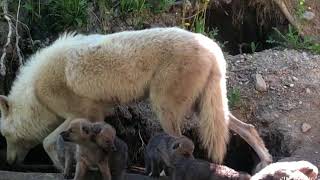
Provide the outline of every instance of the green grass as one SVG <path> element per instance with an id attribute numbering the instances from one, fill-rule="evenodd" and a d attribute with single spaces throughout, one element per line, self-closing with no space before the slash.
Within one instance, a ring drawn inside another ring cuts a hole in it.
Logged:
<path id="1" fill-rule="evenodd" d="M 307 50 L 317 54 L 320 54 L 320 44 L 318 43 L 313 42 L 311 38 L 310 37 L 306 37 L 302 38 L 299 34 L 297 30 L 296 30 L 291 26 L 289 24 L 288 31 L 285 33 L 280 32 L 277 28 L 273 28 L 275 32 L 275 34 L 274 36 L 270 36 L 268 40 L 266 41 L 269 43 L 274 44 L 293 49 L 302 50 Z"/>
<path id="2" fill-rule="evenodd" d="M 233 88 L 229 90 L 228 93 L 228 102 L 230 107 L 234 107 L 238 105 L 241 101 L 241 97 L 240 90 L 237 88 Z"/>
<path id="3" fill-rule="evenodd" d="M 159 13 L 167 11 L 175 2 L 175 0 L 159 0 L 155 1 L 149 1 L 150 9 L 155 13 Z"/>
<path id="4" fill-rule="evenodd" d="M 139 13 L 144 9 L 147 7 L 146 4 L 146 0 L 121 0 L 119 1 L 120 3 L 120 11 L 124 16 L 126 12 L 127 13 L 132 12 Z"/>
<path id="5" fill-rule="evenodd" d="M 296 11 L 297 16 L 300 18 L 302 17 L 306 10 L 306 7 L 305 0 L 299 0 L 298 3 Z"/>
<path id="6" fill-rule="evenodd" d="M 61 26 L 64 26 L 64 28 L 75 28 L 84 26 L 87 22 L 87 0 L 52 0 L 50 4 L 51 8 L 50 9 L 51 13 L 50 16 L 53 16 L 56 21 L 57 22 L 52 25 L 57 27 Z"/>
<path id="7" fill-rule="evenodd" d="M 252 53 L 255 53 L 260 44 L 261 43 L 257 42 L 259 43 L 251 42 L 250 45 Z"/>
<path id="8" fill-rule="evenodd" d="M 35 0 L 27 0 L 22 2 L 22 7 L 27 13 L 30 17 L 28 24 L 37 24 L 37 26 L 47 29 L 59 31 L 60 30 L 83 27 L 87 22 L 87 0 L 49 0 L 45 1 Z"/>

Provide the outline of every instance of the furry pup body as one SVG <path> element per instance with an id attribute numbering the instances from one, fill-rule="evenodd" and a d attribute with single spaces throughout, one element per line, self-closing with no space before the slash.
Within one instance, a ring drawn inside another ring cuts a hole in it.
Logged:
<path id="1" fill-rule="evenodd" d="M 189 157 L 185 157 L 181 152 L 184 148 L 181 146 L 177 147 L 173 146 L 167 150 L 167 152 L 160 148 L 157 148 L 158 154 L 162 159 L 168 167 L 172 168 L 172 172 L 170 175 L 170 180 L 196 180 L 194 179 L 201 180 L 250 180 L 251 176 L 249 174 L 245 173 L 238 172 L 226 166 L 214 164 L 203 160 L 191 158 Z"/>
<path id="2" fill-rule="evenodd" d="M 109 151 L 105 151 L 96 144 L 92 139 L 94 138 L 94 134 L 91 130 L 91 123 L 85 119 L 77 119 L 72 121 L 66 131 L 61 132 L 62 138 L 66 141 L 72 142 L 77 144 L 77 150 L 76 154 L 77 158 L 76 170 L 74 180 L 84 180 L 86 174 L 89 169 L 92 168 L 98 167 L 102 176 L 103 180 L 111 180 L 111 175 L 109 165 L 109 155 L 110 155 Z M 108 128 L 110 132 L 108 132 L 108 136 L 105 137 L 105 141 L 109 143 L 108 149 L 114 146 L 114 142 L 115 132 L 112 128 Z"/>
<path id="3" fill-rule="evenodd" d="M 59 140 L 57 142 L 58 149 L 58 153 L 61 163 L 64 164 L 64 175 L 66 179 L 72 177 L 73 163 L 77 160 L 81 159 L 81 156 L 86 156 L 83 158 L 91 160 L 91 162 L 86 164 L 91 165 L 87 168 L 92 169 L 96 169 L 93 165 L 99 163 L 94 161 L 99 159 L 95 158 L 94 156 L 102 152 L 102 156 L 99 158 L 104 160 L 103 163 L 108 163 L 110 172 L 111 174 L 112 180 L 123 180 L 125 175 L 125 171 L 127 167 L 128 157 L 128 149 L 127 144 L 115 135 L 115 131 L 113 127 L 108 124 L 104 122 L 94 123 L 89 123 L 89 121 L 80 119 L 72 122 L 72 124 L 76 123 L 76 125 L 81 122 L 82 126 L 86 128 L 89 134 L 88 138 L 82 139 L 81 143 L 76 140 L 72 140 L 69 135 L 65 134 L 71 129 L 69 127 L 66 131 L 61 133 Z M 64 134 L 65 142 L 62 137 Z M 74 136 L 82 136 L 77 134 Z M 73 143 L 69 141 L 77 141 Z M 85 151 L 82 149 L 88 149 Z M 73 125 L 69 125 L 72 127 Z M 82 147 L 87 146 L 89 147 Z"/>
<path id="4" fill-rule="evenodd" d="M 186 157 L 193 158 L 194 145 L 192 141 L 186 137 L 185 136 L 179 137 L 174 137 L 169 135 L 165 133 L 160 133 L 160 134 L 153 136 L 149 141 L 146 147 L 144 155 L 145 161 L 146 171 L 146 173 L 148 176 L 151 172 L 151 176 L 156 177 L 160 177 L 160 173 L 163 169 L 165 171 L 166 175 L 170 175 L 170 167 L 166 166 L 165 162 L 164 161 L 160 155 L 158 151 L 158 149 L 165 153 L 170 153 L 170 149 L 174 148 L 179 150 L 179 154 Z"/>
<path id="5" fill-rule="evenodd" d="M 55 146 L 58 135 L 67 128 L 72 119 L 80 117 L 87 118 L 93 121 L 102 121 L 110 108 L 117 104 L 124 104 L 148 96 L 155 112 L 159 118 L 163 130 L 170 135 L 177 136 L 181 135 L 180 125 L 187 111 L 197 102 L 199 119 L 199 134 L 203 144 L 212 160 L 219 163 L 223 161 L 228 141 L 228 127 L 238 133 L 256 150 L 264 165 L 272 161 L 271 157 L 253 126 L 241 122 L 231 115 L 228 108 L 226 88 L 226 63 L 222 52 L 218 45 L 210 39 L 202 35 L 173 27 L 174 28 L 158 28 L 136 31 L 128 31 L 105 35 L 82 35 L 66 34 L 62 36 L 51 45 L 34 54 L 21 69 L 8 97 L 0 96 L 1 120 L 1 132 L 7 139 L 7 159 L 8 163 L 22 162 L 29 149 L 43 141 L 44 148 L 56 166 L 61 168 Z"/>
<path id="6" fill-rule="evenodd" d="M 112 180 L 124 180 L 125 176 L 125 172 L 127 167 L 128 159 L 128 147 L 126 143 L 118 137 L 116 136 L 115 135 L 113 143 L 114 147 L 110 146 L 113 142 L 107 141 L 109 139 L 110 135 L 109 125 L 103 122 L 97 122 L 99 123 L 94 123 L 92 128 L 95 135 L 94 139 L 93 137 L 95 143 L 101 148 L 109 154 L 108 163 L 109 161 L 109 166 L 112 178 Z"/>

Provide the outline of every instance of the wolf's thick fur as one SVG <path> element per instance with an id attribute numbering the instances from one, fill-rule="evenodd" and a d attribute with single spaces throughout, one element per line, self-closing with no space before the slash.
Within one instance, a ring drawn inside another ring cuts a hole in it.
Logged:
<path id="1" fill-rule="evenodd" d="M 50 46 L 36 53 L 21 70 L 8 97 L 0 97 L 0 105 L 3 116 L 1 120 L 1 132 L 6 137 L 8 145 L 8 162 L 22 161 L 28 150 L 43 140 L 44 147 L 55 164 L 60 165 L 55 151 L 55 142 L 59 133 L 67 127 L 71 119 L 79 117 L 88 118 L 94 121 L 102 121 L 107 112 L 108 108 L 116 104 L 124 104 L 148 96 L 165 132 L 171 135 L 181 135 L 180 124 L 185 114 L 198 98 L 199 102 L 200 133 L 203 144 L 207 149 L 209 156 L 216 162 L 222 162 L 225 153 L 228 140 L 228 133 L 229 113 L 226 92 L 226 64 L 221 50 L 218 45 L 208 38 L 200 34 L 193 33 L 177 28 L 155 28 L 139 31 L 128 31 L 106 35 L 82 35 L 66 34 L 62 36 Z M 263 144 L 258 144 L 253 140 L 262 141 L 254 138 L 250 143 L 259 147 L 262 153 L 263 160 L 267 162 L 265 155 L 269 155 Z"/>

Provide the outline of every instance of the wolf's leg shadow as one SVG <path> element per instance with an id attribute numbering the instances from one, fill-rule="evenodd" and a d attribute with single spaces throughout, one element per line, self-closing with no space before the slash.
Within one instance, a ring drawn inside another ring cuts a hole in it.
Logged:
<path id="1" fill-rule="evenodd" d="M 70 119 L 65 120 L 62 124 L 46 137 L 43 142 L 43 146 L 46 152 L 52 161 L 53 163 L 58 169 L 63 170 L 63 166 L 59 160 L 58 155 L 58 151 L 56 147 L 56 145 L 58 138 L 59 134 L 63 131 L 66 130 L 70 123 L 73 118 L 68 118 Z"/>
<path id="2" fill-rule="evenodd" d="M 229 128 L 242 137 L 255 151 L 259 157 L 261 161 L 256 167 L 254 171 L 254 173 L 255 173 L 271 163 L 273 162 L 272 157 L 269 152 L 267 148 L 265 146 L 264 142 L 253 125 L 246 123 L 243 122 L 238 119 L 231 114 L 229 115 L 230 119 Z"/>

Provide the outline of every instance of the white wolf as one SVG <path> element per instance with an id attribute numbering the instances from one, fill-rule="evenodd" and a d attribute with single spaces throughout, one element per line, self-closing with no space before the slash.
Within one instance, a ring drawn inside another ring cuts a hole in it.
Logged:
<path id="1" fill-rule="evenodd" d="M 149 96 L 153 108 L 159 119 L 163 130 L 171 135 L 177 136 L 181 135 L 180 125 L 186 112 L 196 103 L 200 122 L 199 133 L 203 144 L 208 151 L 208 156 L 217 163 L 222 163 L 228 141 L 228 127 L 239 134 L 255 149 L 262 161 L 262 167 L 270 163 L 272 159 L 258 134 L 253 126 L 240 121 L 230 114 L 227 103 L 226 88 L 226 63 L 222 51 L 216 43 L 203 35 L 173 27 L 171 28 L 155 28 L 137 31 L 127 31 L 106 35 L 84 35 L 66 34 L 62 36 L 51 45 L 41 50 L 31 57 L 27 64 L 23 67 L 13 85 L 9 96 L 0 96 L 0 105 L 2 114 L 1 125 L 1 132 L 7 141 L 7 159 L 8 163 L 21 162 L 30 149 L 43 141 L 44 148 L 56 166 L 61 167 L 56 153 L 55 144 L 58 134 L 66 128 L 71 120 L 78 117 L 88 118 L 94 121 L 102 121 L 106 114 L 108 109 L 116 104 L 123 104 Z"/>

